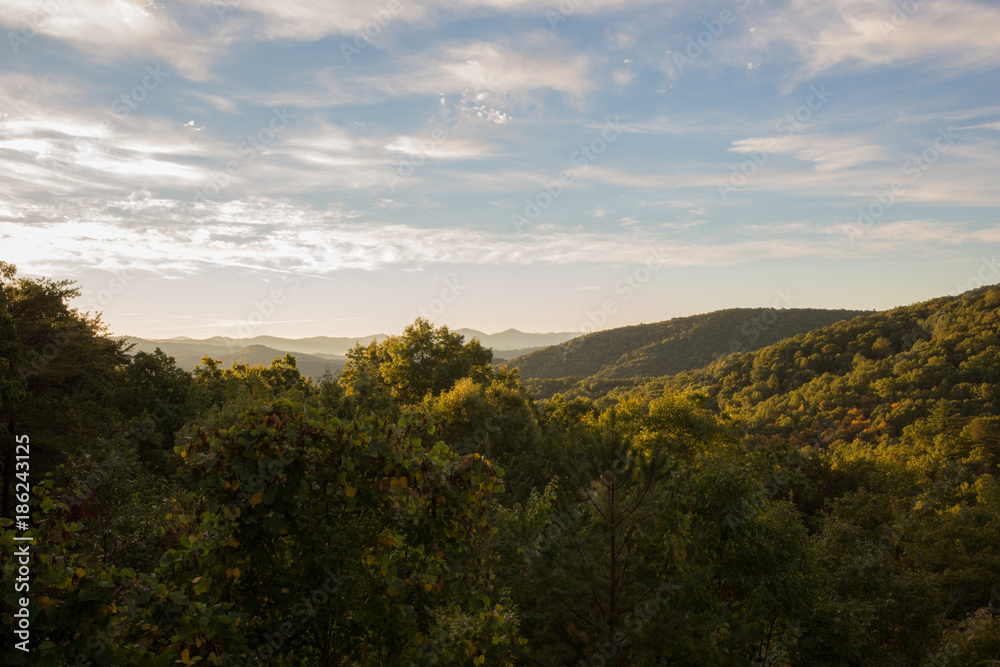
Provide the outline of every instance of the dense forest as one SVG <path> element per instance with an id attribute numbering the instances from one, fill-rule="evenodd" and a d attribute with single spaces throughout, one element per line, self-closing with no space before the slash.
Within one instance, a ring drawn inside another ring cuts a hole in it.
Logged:
<path id="1" fill-rule="evenodd" d="M 866 313 L 861 311 L 810 309 L 760 308 L 734 308 L 695 316 L 676 318 L 660 323 L 637 325 L 596 332 L 513 359 L 506 365 L 519 369 L 522 378 L 596 377 L 601 379 L 663 376 L 699 368 L 723 356 L 755 350 L 795 335 L 824 327 L 841 320 L 847 320 Z"/>
<path id="2" fill-rule="evenodd" d="M 729 336 L 703 335 L 699 318 L 626 348 L 602 344 L 567 372 L 527 382 L 513 366 L 550 353 L 546 349 L 499 368 L 481 343 L 419 318 L 401 334 L 352 349 L 340 376 L 303 377 L 292 354 L 265 365 L 223 364 L 208 356 L 190 373 L 161 351 L 132 353 L 97 317 L 68 307 L 78 292 L 71 282 L 18 277 L 14 267 L 0 262 L 0 430 L 3 479 L 3 619 L 13 638 L 20 596 L 30 595 L 31 654 L 4 648 L 6 664 L 99 665 L 994 665 L 1000 653 L 1000 287 L 881 312 L 783 311 L 742 350 L 731 350 Z M 30 594 L 15 592 L 14 517 L 30 505 Z M 14 443 L 30 438 L 30 479 Z M 569 342 L 582 354 L 602 332 Z M 758 315 L 722 310 L 738 326 Z M 29 478 L 30 504 L 17 490 Z"/>

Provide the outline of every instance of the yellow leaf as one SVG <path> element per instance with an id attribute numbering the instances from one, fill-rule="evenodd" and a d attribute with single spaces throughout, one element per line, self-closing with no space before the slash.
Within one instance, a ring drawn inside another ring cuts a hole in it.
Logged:
<path id="1" fill-rule="evenodd" d="M 262 493 L 257 493 L 252 495 L 251 500 L 251 504 L 253 505 L 257 505 L 261 503 L 262 501 Z"/>
<path id="2" fill-rule="evenodd" d="M 357 489 L 349 484 L 345 488 L 345 494 L 349 499 L 355 496 L 357 492 Z"/>
<path id="3" fill-rule="evenodd" d="M 82 577 L 86 574 L 86 570 L 82 568 L 76 568 L 75 573 L 78 577 Z"/>
<path id="4" fill-rule="evenodd" d="M 433 585 L 429 583 L 425 583 L 424 588 L 425 586 L 425 590 L 429 592 L 432 590 L 433 586 Z"/>
<path id="5" fill-rule="evenodd" d="M 202 578 L 200 575 L 192 580 L 192 583 L 198 583 Z"/>

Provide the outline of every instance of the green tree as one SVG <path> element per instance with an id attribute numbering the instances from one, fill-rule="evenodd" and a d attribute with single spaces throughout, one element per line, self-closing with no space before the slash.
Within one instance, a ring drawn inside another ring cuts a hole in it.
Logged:
<path id="1" fill-rule="evenodd" d="M 480 384 L 469 377 L 461 379 L 450 389 L 435 397 L 427 396 L 420 410 L 434 424 L 440 428 L 441 437 L 460 453 L 479 452 L 503 468 L 508 499 L 525 500 L 533 488 L 543 489 L 551 478 L 561 472 L 558 453 L 543 440 L 531 400 L 520 383 L 516 373 L 500 369 L 492 380 Z"/>
<path id="2" fill-rule="evenodd" d="M 811 597 L 806 532 L 792 504 L 770 500 L 750 458 L 736 444 L 736 432 L 690 398 L 667 396 L 647 406 L 633 400 L 619 403 L 588 423 L 592 434 L 564 452 L 570 460 L 570 494 L 561 504 L 552 489 L 505 513 L 505 520 L 519 540 L 524 566 L 506 571 L 522 613 L 531 655 L 546 664 L 646 665 L 668 660 L 683 664 L 781 664 L 789 659 L 798 637 L 795 620 L 808 608 Z M 539 524 L 538 512 L 548 517 L 533 537 L 519 527 Z M 534 593 L 541 588 L 549 593 L 543 598 Z"/>
<path id="3" fill-rule="evenodd" d="M 156 348 L 154 353 L 137 352 L 125 367 L 112 393 L 114 405 L 126 419 L 132 420 L 126 430 L 144 461 L 163 469 L 165 461 L 165 452 L 172 454 L 175 433 L 194 415 L 195 409 L 190 396 L 192 381 L 191 375 L 177 366 L 175 360 Z"/>
<path id="4" fill-rule="evenodd" d="M 69 307 L 68 302 L 80 292 L 70 281 L 16 278 L 12 265 L 4 264 L 0 269 L 0 325 L 11 338 L 5 336 L 0 346 L 4 356 L 0 366 L 4 373 L 0 380 L 0 412 L 3 418 L 4 438 L 2 460 L 4 478 L 3 509 L 5 516 L 10 506 L 10 493 L 15 461 L 13 436 L 14 432 L 30 434 L 32 444 L 32 471 L 39 474 L 54 470 L 67 454 L 92 441 L 96 436 L 109 434 L 120 416 L 109 402 L 110 389 L 117 382 L 119 371 L 128 361 L 125 343 L 111 338 L 98 315 L 87 315 Z"/>
<path id="5" fill-rule="evenodd" d="M 368 401 L 384 391 L 399 405 L 418 404 L 428 394 L 436 396 L 454 386 L 458 380 L 468 377 L 478 380 L 488 379 L 492 374 L 492 351 L 483 347 L 477 339 L 465 343 L 463 336 L 450 332 L 447 326 L 436 328 L 426 320 L 419 318 L 412 325 L 408 325 L 401 336 L 391 336 L 380 343 L 374 342 L 367 346 L 357 345 L 347 353 L 348 361 L 341 375 L 341 380 L 350 395 L 358 395 L 360 402 Z"/>
<path id="6" fill-rule="evenodd" d="M 479 454 L 459 456 L 443 443 L 424 442 L 426 427 L 404 421 L 393 423 L 374 417 L 346 422 L 295 403 L 280 402 L 249 411 L 231 429 L 201 432 L 178 450 L 208 501 L 201 528 L 181 543 L 197 545 L 195 560 L 187 561 L 179 551 L 177 563 L 198 579 L 208 601 L 231 601 L 247 618 L 248 661 L 266 661 L 273 655 L 314 664 L 412 664 L 503 663 L 517 637 L 515 619 L 494 581 L 488 516 L 493 494 L 502 489 L 496 470 Z M 310 610 L 303 613 L 300 602 L 316 594 Z"/>

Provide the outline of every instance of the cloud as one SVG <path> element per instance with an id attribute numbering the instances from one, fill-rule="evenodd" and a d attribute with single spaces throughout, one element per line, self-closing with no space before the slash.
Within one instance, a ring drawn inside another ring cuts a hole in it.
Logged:
<path id="1" fill-rule="evenodd" d="M 583 262 L 643 262 L 654 239 L 627 234 L 586 234 L 559 232 L 516 237 L 467 228 L 426 227 L 352 220 L 352 212 L 342 209 L 312 210 L 290 202 L 258 198 L 236 202 L 195 204 L 140 196 L 119 201 L 67 200 L 48 207 L 25 205 L 0 209 L 0 237 L 5 248 L 28 272 L 49 273 L 90 266 L 105 269 L 129 268 L 170 273 L 197 273 L 210 267 L 255 267 L 325 274 L 343 269 L 375 269 L 391 265 L 442 263 L 507 264 L 561 264 Z M 750 248 L 738 249 L 707 245 L 698 249 L 679 248 L 674 262 L 679 264 L 736 260 L 737 256 L 753 254 Z"/>
<path id="2" fill-rule="evenodd" d="M 432 137 L 399 136 L 392 139 L 386 146 L 386 150 L 392 153 L 399 153 L 413 158 L 448 159 L 457 159 L 461 160 L 478 158 L 482 158 L 490 155 L 490 148 L 482 143 L 459 139 L 435 141 Z"/>
<path id="3" fill-rule="evenodd" d="M 195 135 L 182 126 L 159 119 L 130 117 L 118 120 L 109 114 L 91 115 L 84 111 L 52 105 L 22 105 L 4 124 L 4 139 L 0 141 L 0 188 L 9 196 L 47 198 L 68 193 L 125 192 L 149 186 L 184 188 L 196 185 L 206 172 L 192 161 L 207 154 L 202 145 L 192 140 Z"/>
<path id="4" fill-rule="evenodd" d="M 484 17 L 498 14 L 512 16 L 537 15 L 547 26 L 549 21 L 543 18 L 546 8 L 540 8 L 536 0 L 430 0 L 419 3 L 407 2 L 403 0 L 378 0 L 372 3 L 360 3 L 349 0 L 287 0 L 283 2 L 270 2 L 266 0 L 241 0 L 237 6 L 239 11 L 231 15 L 244 18 L 258 39 L 287 39 L 314 41 L 330 35 L 353 36 L 360 32 L 375 41 L 392 32 L 395 24 L 403 23 L 419 28 L 452 20 Z M 572 2 L 570 12 L 561 12 L 558 3 L 553 4 L 550 10 L 558 23 L 572 15 L 589 16 L 629 8 L 651 5 L 669 6 L 673 3 L 662 0 L 588 0 L 584 2 Z"/>
<path id="5" fill-rule="evenodd" d="M 795 52 L 792 61 L 798 65 L 795 81 L 809 80 L 822 72 L 836 68 L 869 68 L 878 66 L 923 63 L 938 69 L 981 69 L 994 67 L 1000 58 L 1000 44 L 984 26 L 1000 25 L 1000 6 L 966 0 L 907 0 L 790 0 L 785 6 L 755 20 L 755 31 L 745 33 L 740 46 L 730 49 L 730 60 L 737 60 L 749 48 L 759 53 L 762 59 L 786 59 L 788 50 Z"/>
<path id="6" fill-rule="evenodd" d="M 622 92 L 626 86 L 634 80 L 636 74 L 626 69 L 617 69 L 612 72 L 612 80 L 613 86 L 616 92 Z"/>
<path id="7" fill-rule="evenodd" d="M 811 134 L 807 135 L 791 135 L 779 137 L 753 137 L 735 141 L 729 151 L 745 154 L 790 154 L 799 160 L 814 163 L 816 171 L 832 171 L 852 168 L 864 164 L 885 160 L 891 153 L 888 148 L 877 144 L 874 138 L 856 133 L 852 134 L 828 135 Z"/>
<path id="8" fill-rule="evenodd" d="M 94 108 L 76 102 L 85 92 L 76 84 L 55 77 L 39 80 L 21 74 L 0 74 L 0 129 L 0 194 L 21 201 L 41 201 L 63 195 L 122 197 L 135 190 L 150 189 L 160 193 L 186 191 L 191 199 L 211 186 L 213 196 L 236 199 L 251 194 L 285 194 L 345 188 L 383 189 L 405 157 L 409 164 L 431 160 L 440 164 L 497 155 L 494 132 L 487 132 L 479 125 L 499 126 L 508 116 L 490 109 L 483 99 L 461 97 L 449 110 L 459 123 L 439 119 L 415 133 L 401 134 L 363 128 L 349 129 L 323 121 L 320 113 L 296 115 L 287 127 L 251 155 L 239 148 L 248 135 L 232 136 L 221 123 L 210 123 L 207 128 L 192 120 L 163 117 L 143 107 L 121 118 L 110 107 Z M 268 127 L 274 111 L 257 112 L 258 120 L 249 134 Z M 227 173 L 227 165 L 236 162 L 239 171 Z M 422 170 L 411 182 L 420 182 L 426 175 Z M 212 183 L 226 183 L 222 189 Z"/>
<path id="9" fill-rule="evenodd" d="M 560 93 L 573 103 L 579 103 L 583 96 L 596 89 L 597 83 L 592 75 L 593 63 L 589 56 L 574 51 L 547 34 L 531 33 L 519 36 L 517 46 L 484 41 L 476 41 L 445 45 L 437 49 L 407 59 L 408 65 L 405 69 L 384 74 L 359 77 L 355 83 L 383 94 L 393 96 L 446 94 L 459 95 L 469 91 L 484 92 L 523 103 L 533 91 L 550 90 Z"/>
<path id="10" fill-rule="evenodd" d="M 362 220 L 359 212 L 338 206 L 315 210 L 290 201 L 264 198 L 194 204 L 136 193 L 132 198 L 110 201 L 67 198 L 48 206 L 20 205 L 0 207 L 0 245 L 27 273 L 70 274 L 86 268 L 143 270 L 165 275 L 194 275 L 212 268 L 244 268 L 326 275 L 347 269 L 377 270 L 381 268 L 444 264 L 513 265 L 561 265 L 585 263 L 643 263 L 654 248 L 673 266 L 736 264 L 752 260 L 900 251 L 933 252 L 944 240 L 950 247 L 996 237 L 997 229 L 976 229 L 964 224 L 927 221 L 890 222 L 875 225 L 864 237 L 865 243 L 851 247 L 837 229 L 803 225 L 774 227 L 768 238 L 766 229 L 747 227 L 753 238 L 672 240 L 669 233 L 632 230 L 599 233 L 569 232 L 557 229 L 535 234 L 514 235 L 461 227 L 422 226 Z"/>
<path id="11" fill-rule="evenodd" d="M 984 123 L 975 125 L 960 127 L 955 129 L 961 130 L 976 129 L 987 129 L 1000 130 L 1000 121 L 997 121 L 989 123 Z"/>
<path id="12" fill-rule="evenodd" d="M 114 63 L 125 55 L 147 59 L 151 56 L 171 64 L 192 79 L 205 79 L 208 75 L 208 66 L 213 53 L 224 46 L 219 40 L 192 39 L 191 31 L 181 26 L 170 14 L 170 9 L 151 0 L 0 0 L 0 25 L 19 37 L 29 36 L 26 42 L 17 42 L 19 51 L 29 51 L 40 46 L 29 41 L 37 34 L 67 43 L 96 62 Z"/>
<path id="13" fill-rule="evenodd" d="M 900 249 L 924 248 L 926 252 L 932 253 L 936 247 L 938 254 L 947 248 L 955 250 L 965 246 L 980 247 L 984 243 L 996 243 L 1000 238 L 1000 225 L 978 227 L 968 224 L 921 219 L 907 219 L 895 221 L 878 221 L 859 236 L 852 244 L 852 249 L 862 253 L 879 254 L 883 253 L 887 254 Z M 828 234 L 839 236 L 856 235 L 858 229 L 848 225 L 834 225 L 825 230 Z"/>

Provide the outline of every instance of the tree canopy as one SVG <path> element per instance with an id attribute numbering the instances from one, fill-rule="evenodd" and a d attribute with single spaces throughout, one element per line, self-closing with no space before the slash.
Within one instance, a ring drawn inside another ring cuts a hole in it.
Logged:
<path id="1" fill-rule="evenodd" d="M 31 652 L 9 652 L 8 664 L 233 665 L 983 665 L 1000 655 L 1000 474 L 999 288 L 989 288 L 821 326 L 681 372 L 650 378 L 605 370 L 672 368 L 665 354 L 699 340 L 697 330 L 681 331 L 612 366 L 600 350 L 588 377 L 522 381 L 518 370 L 494 367 L 490 349 L 422 319 L 381 343 L 355 347 L 341 376 L 303 377 L 293 355 L 278 356 L 268 365 L 224 364 L 210 357 L 189 374 L 161 351 L 131 354 L 94 316 L 67 306 L 77 289 L 69 282 L 17 277 L 14 267 L 0 263 L 0 412 L 7 516 L 21 472 L 13 454 L 16 434 L 31 441 Z M 0 615 L 13 628 L 20 595 L 10 586 L 3 591 Z M 0 558 L 6 583 L 15 580 L 20 564 L 8 548 Z M 20 531 L 5 517 L 0 530 L 9 545 Z"/>

